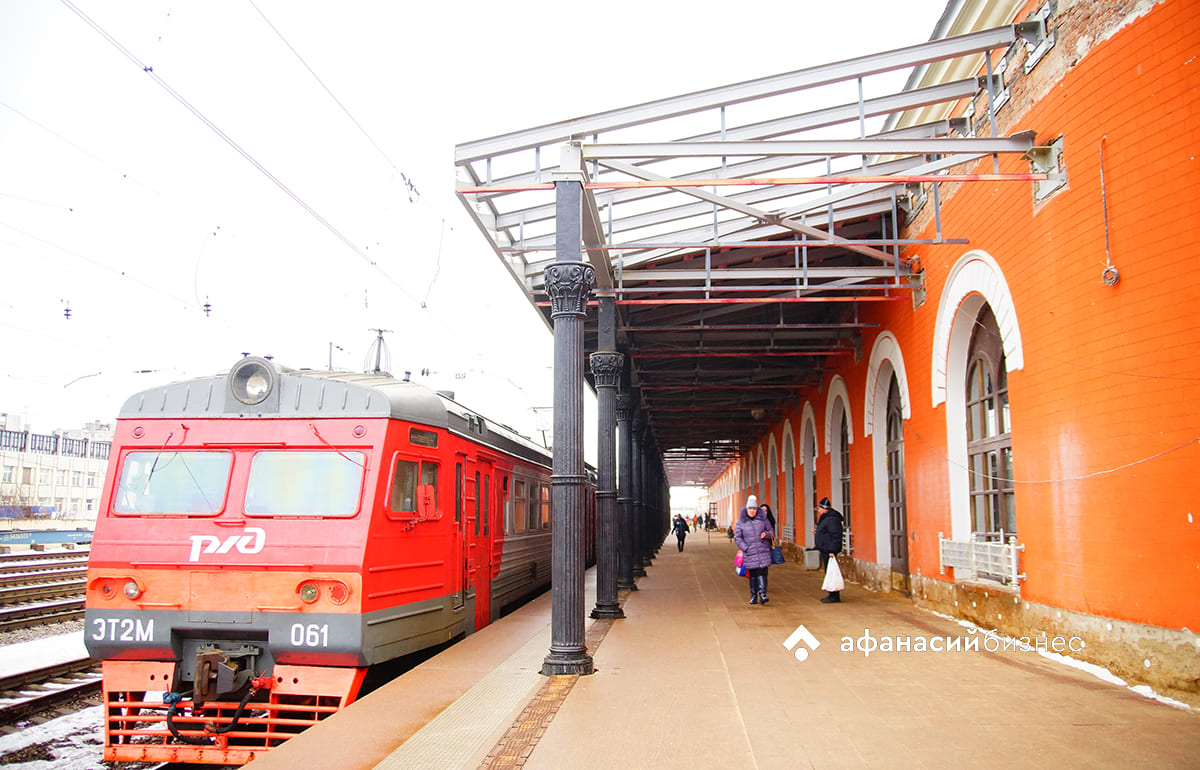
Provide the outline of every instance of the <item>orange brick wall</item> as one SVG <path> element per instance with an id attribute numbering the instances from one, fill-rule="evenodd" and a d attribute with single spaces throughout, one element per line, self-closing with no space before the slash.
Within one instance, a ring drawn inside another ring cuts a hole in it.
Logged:
<path id="1" fill-rule="evenodd" d="M 904 424 L 911 572 L 938 578 L 938 532 L 951 533 L 945 406 L 931 407 L 931 367 L 938 302 L 950 269 L 969 250 L 982 250 L 998 261 L 1013 296 L 1023 344 L 1024 369 L 1009 372 L 1018 532 L 1023 545 L 1021 598 L 1084 613 L 1171 628 L 1200 628 L 1200 8 L 1196 0 L 1165 0 L 1155 5 L 1097 0 L 1064 8 L 1050 22 L 1060 40 L 1029 75 L 1022 73 L 1023 53 L 1014 57 L 1004 81 L 1012 83 L 1012 97 L 997 117 L 1003 134 L 1032 129 L 1044 145 L 1063 135 L 1068 186 L 1036 205 L 1029 183 L 973 183 L 942 190 L 942 230 L 947 238 L 969 237 L 970 244 L 914 248 L 925 270 L 927 302 L 915 311 L 909 302 L 863 304 L 862 319 L 896 335 L 904 356 L 913 416 Z M 849 389 L 855 437 L 851 458 L 856 558 L 873 560 L 875 551 L 871 438 L 863 439 L 863 406 L 872 336 L 866 335 L 861 361 L 828 373 L 822 392 L 802 392 L 817 417 L 819 496 L 828 494 L 830 458 L 824 451 L 825 404 L 830 378 L 841 373 Z M 1114 288 L 1104 285 L 1105 229 L 1101 182 L 1102 145 L 1111 255 L 1122 279 Z M 932 197 L 917 225 L 920 237 L 932 237 Z M 800 520 L 807 505 L 797 467 L 795 509 Z M 1023 159 L 1002 159 L 1001 172 L 1029 171 Z M 798 444 L 803 430 L 800 407 L 789 417 Z M 990 158 L 976 170 L 991 171 Z M 782 424 L 772 431 L 781 443 Z"/>

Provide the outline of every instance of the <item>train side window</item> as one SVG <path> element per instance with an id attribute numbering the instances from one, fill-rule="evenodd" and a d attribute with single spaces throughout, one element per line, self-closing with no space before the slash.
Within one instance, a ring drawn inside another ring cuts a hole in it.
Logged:
<path id="1" fill-rule="evenodd" d="M 437 518 L 440 509 L 438 505 L 438 494 L 439 464 L 397 457 L 394 463 L 388 505 L 391 512 L 402 514 L 418 515 L 422 518 Z"/>
<path id="2" fill-rule="evenodd" d="M 480 520 L 483 515 L 483 507 L 481 504 L 481 482 L 480 484 L 481 474 L 476 470 L 474 481 L 475 510 L 474 531 L 474 536 L 477 537 L 480 535 Z"/>
<path id="3" fill-rule="evenodd" d="M 484 475 L 483 480 L 483 530 L 483 534 L 485 538 L 489 537 L 490 529 L 490 514 L 491 510 L 490 487 L 491 475 Z"/>
<path id="4" fill-rule="evenodd" d="M 549 529 L 551 525 L 551 495 L 550 488 L 543 486 L 541 489 L 541 529 Z"/>
<path id="5" fill-rule="evenodd" d="M 113 500 L 113 513 L 124 515 L 157 515 L 161 514 L 202 515 L 217 514 L 224 508 L 233 456 L 229 451 L 188 451 L 184 452 L 148 451 L 131 452 L 124 457 L 119 481 Z"/>
<path id="6" fill-rule="evenodd" d="M 439 487 L 438 482 L 438 475 L 439 467 L 436 463 L 422 462 L 420 475 L 422 490 L 426 490 L 432 496 L 431 505 L 431 513 L 435 514 L 439 510 L 438 503 L 437 491 Z"/>
<path id="7" fill-rule="evenodd" d="M 358 512 L 366 460 L 361 452 L 343 451 L 259 451 L 252 457 L 244 504 L 245 514 L 255 516 L 287 516 L 350 517 Z"/>
<path id="8" fill-rule="evenodd" d="M 415 513 L 417 509 L 417 503 L 416 488 L 418 475 L 419 463 L 398 458 L 395 463 L 394 471 L 389 499 L 389 508 L 395 512 L 402 512 Z"/>
<path id="9" fill-rule="evenodd" d="M 462 463 L 456 463 L 455 492 L 455 522 L 458 523 L 462 521 L 463 497 L 463 467 Z"/>
<path id="10" fill-rule="evenodd" d="M 509 531 L 512 533 L 517 533 L 524 530 L 523 522 L 524 508 L 526 499 L 525 490 L 525 482 L 517 479 L 514 483 L 514 490 Z"/>
<path id="11" fill-rule="evenodd" d="M 539 489 L 537 484 L 530 484 L 530 492 L 528 500 L 526 524 L 527 531 L 535 531 L 540 528 L 539 497 Z"/>

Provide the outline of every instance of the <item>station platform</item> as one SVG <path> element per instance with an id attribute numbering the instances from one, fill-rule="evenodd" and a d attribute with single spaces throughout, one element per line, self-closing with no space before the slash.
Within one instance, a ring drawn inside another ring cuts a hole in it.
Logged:
<path id="1" fill-rule="evenodd" d="M 748 581 L 733 574 L 734 545 L 721 532 L 691 534 L 682 553 L 670 537 L 633 591 L 621 596 L 625 619 L 585 621 L 596 672 L 592 675 L 543 677 L 539 673 L 551 640 L 549 594 L 448 649 L 247 766 L 253 770 L 302 767 L 314 770 L 429 768 L 913 768 L 1116 767 L 1194 768 L 1200 766 L 1200 712 L 1150 698 L 1065 660 L 984 637 L 979 630 L 917 608 L 904 598 L 847 585 L 840 604 L 821 604 L 821 574 L 794 562 L 770 568 L 768 605 L 749 605 Z M 593 607 L 594 574 L 588 571 L 588 608 Z"/>

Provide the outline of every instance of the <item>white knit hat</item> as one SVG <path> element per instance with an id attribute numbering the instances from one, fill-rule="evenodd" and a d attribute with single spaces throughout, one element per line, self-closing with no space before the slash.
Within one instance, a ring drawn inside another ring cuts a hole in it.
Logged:
<path id="1" fill-rule="evenodd" d="M 746 508 L 754 508 L 758 507 L 758 503 L 756 495 L 750 495 L 747 501 Z"/>

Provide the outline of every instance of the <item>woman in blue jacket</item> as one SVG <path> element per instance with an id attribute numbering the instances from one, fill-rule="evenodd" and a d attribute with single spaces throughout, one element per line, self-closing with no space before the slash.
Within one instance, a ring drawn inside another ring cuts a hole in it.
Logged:
<path id="1" fill-rule="evenodd" d="M 748 571 L 751 597 L 750 604 L 766 604 L 769 600 L 766 593 L 766 577 L 771 561 L 771 543 L 775 532 L 766 517 L 758 517 L 759 508 L 756 496 L 752 495 L 748 498 L 746 507 L 742 509 L 734 533 L 734 540 L 743 553 L 743 563 Z"/>

